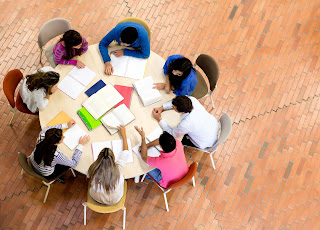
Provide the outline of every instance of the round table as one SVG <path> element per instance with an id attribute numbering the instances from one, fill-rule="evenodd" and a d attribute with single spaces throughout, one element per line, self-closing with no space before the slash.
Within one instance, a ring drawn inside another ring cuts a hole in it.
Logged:
<path id="1" fill-rule="evenodd" d="M 76 121 L 79 126 L 90 135 L 90 142 L 85 146 L 80 160 L 78 164 L 74 169 L 86 175 L 90 166 L 93 162 L 93 157 L 90 143 L 111 140 L 121 139 L 118 131 L 115 135 L 110 135 L 106 128 L 102 124 L 90 132 L 77 114 L 77 111 L 82 108 L 82 104 L 88 97 L 84 92 L 99 80 L 101 79 L 106 83 L 128 86 L 132 86 L 132 83 L 137 80 L 128 78 L 116 76 L 107 76 L 104 72 L 104 63 L 100 54 L 98 44 L 89 46 L 88 52 L 74 59 L 81 60 L 85 65 L 96 73 L 96 76 L 79 96 L 74 100 L 58 89 L 50 98 L 48 106 L 42 111 L 40 111 L 39 116 L 41 127 L 43 128 L 58 114 L 63 111 Z M 132 148 L 141 141 L 141 137 L 133 126 L 143 126 L 146 136 L 154 130 L 159 127 L 158 123 L 152 116 L 152 109 L 156 107 L 160 107 L 163 103 L 173 99 L 175 95 L 173 93 L 167 94 L 162 89 L 160 92 L 162 96 L 162 100 L 149 106 L 144 107 L 136 91 L 133 90 L 131 99 L 130 110 L 137 118 L 126 126 L 127 138 L 131 138 Z M 165 62 L 163 58 L 151 51 L 150 57 L 148 59 L 144 77 L 152 76 L 154 82 L 165 82 L 162 68 Z M 149 166 L 140 158 L 133 151 L 134 163 L 128 163 L 123 170 L 123 174 L 125 178 L 132 178 L 143 174 L 153 169 Z M 180 120 L 179 114 L 172 110 L 162 114 L 162 117 L 172 126 L 176 126 Z M 60 82 L 74 66 L 68 65 L 58 65 L 55 70 L 60 74 Z M 71 158 L 74 150 L 70 150 L 66 145 L 62 143 L 58 147 L 65 155 Z M 110 52 L 120 46 L 110 46 L 108 51 Z"/>

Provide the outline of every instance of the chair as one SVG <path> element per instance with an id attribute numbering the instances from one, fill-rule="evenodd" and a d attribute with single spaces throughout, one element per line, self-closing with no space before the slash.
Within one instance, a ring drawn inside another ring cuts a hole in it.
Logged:
<path id="1" fill-rule="evenodd" d="M 38 113 L 32 113 L 26 106 L 23 102 L 19 91 L 16 97 L 16 101 L 14 98 L 16 89 L 18 85 L 23 77 L 23 75 L 20 70 L 16 69 L 15 69 L 8 72 L 3 81 L 3 90 L 9 102 L 9 104 L 13 113 L 12 117 L 9 123 L 9 125 L 10 125 L 17 110 L 18 110 L 23 113 L 35 115 L 38 115 Z"/>
<path id="2" fill-rule="evenodd" d="M 141 24 L 146 30 L 148 32 L 149 42 L 151 41 L 151 31 L 149 27 L 145 21 L 139 18 L 135 17 L 126 17 L 128 18 L 121 19 L 117 24 L 117 25 L 121 23 L 128 22 L 133 22 Z"/>
<path id="3" fill-rule="evenodd" d="M 54 18 L 44 23 L 40 29 L 38 37 L 38 43 L 40 50 L 40 64 L 43 66 L 42 60 L 43 48 L 49 41 L 59 35 L 63 34 L 67 31 L 71 29 L 71 23 L 65 19 L 61 18 Z M 45 55 L 48 61 L 52 67 L 55 67 L 56 65 L 53 58 L 53 48 L 56 44 L 52 44 L 46 48 L 45 51 Z"/>
<path id="4" fill-rule="evenodd" d="M 126 198 L 127 187 L 127 183 L 125 179 L 124 184 L 124 191 L 123 196 L 119 202 L 115 204 L 111 205 L 107 205 L 99 203 L 96 201 L 91 197 L 89 192 L 90 186 L 88 188 L 87 198 L 87 202 L 83 203 L 84 209 L 84 225 L 86 225 L 86 207 L 88 207 L 92 210 L 99 213 L 112 213 L 117 211 L 121 209 L 123 210 L 123 229 L 125 229 L 126 213 L 126 207 L 124 206 Z"/>
<path id="5" fill-rule="evenodd" d="M 167 199 L 166 194 L 172 190 L 173 189 L 181 186 L 187 183 L 192 179 L 193 183 L 193 187 L 195 187 L 195 181 L 194 176 L 197 170 L 197 163 L 195 162 L 189 166 L 189 170 L 187 174 L 179 181 L 175 183 L 170 185 L 166 188 L 164 188 L 153 178 L 148 173 L 148 175 L 158 187 L 162 190 L 165 202 L 167 212 L 169 212 L 168 202 Z M 142 183 L 145 177 L 145 176 L 144 176 L 141 181 Z"/>
<path id="6" fill-rule="evenodd" d="M 196 70 L 196 76 L 198 80 L 192 96 L 198 99 L 208 96 L 210 96 L 211 103 L 213 108 L 214 108 L 214 104 L 212 98 L 212 94 L 214 90 L 216 87 L 217 82 L 219 78 L 219 68 L 217 63 L 211 56 L 204 54 L 200 54 L 197 59 L 194 67 L 199 66 L 203 71 L 207 77 L 210 86 L 208 91 L 208 87 L 206 81 L 198 70 Z"/>
<path id="7" fill-rule="evenodd" d="M 219 121 L 220 123 L 221 128 L 219 137 L 216 143 L 211 147 L 209 147 L 204 149 L 194 148 L 196 147 L 185 146 L 188 148 L 192 148 L 200 150 L 206 152 L 210 154 L 211 161 L 212 163 L 213 169 L 216 169 L 213 158 L 213 153 L 217 150 L 218 146 L 225 142 L 228 138 L 232 130 L 232 121 L 229 115 L 225 113 L 225 114 L 222 115 Z"/>
<path id="8" fill-rule="evenodd" d="M 18 152 L 18 156 L 19 164 L 20 164 L 22 168 L 21 173 L 22 176 L 24 171 L 32 176 L 33 176 L 43 181 L 41 182 L 48 187 L 47 188 L 44 199 L 43 203 L 45 203 L 47 199 L 48 194 L 50 189 L 51 184 L 54 182 L 66 172 L 64 172 L 62 173 L 56 177 L 51 179 L 48 179 L 39 174 L 35 172 L 33 168 L 28 162 L 26 155 L 22 153 Z M 74 177 L 76 177 L 76 176 L 72 168 L 70 168 L 71 171 Z"/>

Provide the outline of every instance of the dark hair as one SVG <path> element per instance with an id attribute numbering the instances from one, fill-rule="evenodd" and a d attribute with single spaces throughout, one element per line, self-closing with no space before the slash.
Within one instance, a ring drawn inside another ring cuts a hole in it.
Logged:
<path id="1" fill-rule="evenodd" d="M 69 30 L 65 32 L 63 36 L 60 40 L 59 42 L 62 41 L 64 41 L 66 50 L 66 55 L 65 55 L 62 57 L 68 60 L 69 60 L 75 56 L 81 55 L 81 49 L 74 49 L 73 46 L 76 46 L 82 43 L 82 38 L 79 32 L 78 32 L 74 30 Z"/>
<path id="2" fill-rule="evenodd" d="M 36 145 L 36 148 L 34 154 L 34 159 L 37 164 L 39 164 L 43 161 L 45 166 L 51 166 L 51 164 L 53 160 L 55 151 L 56 151 L 57 147 L 58 146 L 54 144 L 58 144 L 62 137 L 62 130 L 60 129 L 53 128 L 48 130 L 47 130 L 45 134 L 45 139 Z"/>
<path id="3" fill-rule="evenodd" d="M 168 67 L 168 72 L 170 84 L 171 85 L 176 89 L 179 89 L 181 86 L 183 80 L 188 77 L 193 68 L 193 66 L 190 60 L 184 57 L 181 57 L 171 62 Z M 177 70 L 182 72 L 183 73 L 182 76 L 177 76 L 172 73 L 173 70 Z"/>
<path id="4" fill-rule="evenodd" d="M 138 32 L 137 32 L 136 28 L 132 27 L 128 27 L 126 28 L 122 31 L 120 36 L 121 42 L 128 44 L 132 44 L 133 43 L 137 40 L 138 36 Z"/>
<path id="5" fill-rule="evenodd" d="M 160 136 L 159 139 L 159 143 L 165 153 L 168 153 L 173 151 L 176 147 L 176 141 L 174 137 L 170 134 L 168 132 L 164 131 Z"/>
<path id="6" fill-rule="evenodd" d="M 172 101 L 172 105 L 176 106 L 176 108 L 178 111 L 179 112 L 190 113 L 192 111 L 193 107 L 192 102 L 190 98 L 186 96 L 180 95 L 181 96 L 176 96 Z"/>
<path id="7" fill-rule="evenodd" d="M 44 88 L 47 94 L 52 94 L 51 90 L 52 86 L 53 86 L 59 82 L 60 75 L 59 74 L 59 73 L 52 71 L 44 72 L 40 70 L 39 69 L 36 73 L 29 75 L 26 76 L 27 80 L 26 83 L 29 90 L 32 91 L 42 88 Z"/>

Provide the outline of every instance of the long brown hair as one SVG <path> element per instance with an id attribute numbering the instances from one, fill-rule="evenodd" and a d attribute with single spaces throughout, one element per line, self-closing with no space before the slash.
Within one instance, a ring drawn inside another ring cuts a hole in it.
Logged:
<path id="1" fill-rule="evenodd" d="M 34 153 L 34 159 L 37 164 L 39 164 L 43 161 L 45 166 L 51 166 L 57 146 L 56 144 L 61 140 L 62 136 L 62 130 L 60 129 L 53 128 L 48 130 L 47 130 L 45 134 L 45 139 L 36 145 L 36 149 Z"/>
<path id="2" fill-rule="evenodd" d="M 113 153 L 111 149 L 107 148 L 104 148 L 100 153 L 97 160 L 91 165 L 88 171 L 88 174 L 90 179 L 90 183 L 93 181 L 95 185 L 99 184 L 107 191 L 111 190 L 115 188 L 118 182 L 120 177 L 120 173 L 118 165 L 115 161 L 115 158 Z"/>
<path id="3" fill-rule="evenodd" d="M 40 70 L 39 69 L 36 73 L 29 75 L 26 76 L 27 80 L 26 83 L 29 90 L 32 91 L 42 88 L 44 88 L 47 94 L 52 94 L 51 89 L 54 85 L 58 83 L 59 81 L 60 76 L 59 73 L 52 71 L 44 72 Z"/>
<path id="4" fill-rule="evenodd" d="M 78 32 L 74 30 L 69 30 L 65 32 L 63 36 L 60 40 L 59 42 L 65 41 L 64 42 L 64 43 L 66 51 L 66 55 L 65 55 L 62 57 L 68 60 L 69 60 L 75 56 L 77 56 L 81 55 L 81 47 L 80 49 L 76 49 L 72 47 L 75 46 L 76 46 L 82 43 L 82 38 L 79 32 Z"/>
<path id="5" fill-rule="evenodd" d="M 190 60 L 184 57 L 180 57 L 182 58 L 179 58 L 170 63 L 168 67 L 168 72 L 170 84 L 176 89 L 180 89 L 182 82 L 185 78 L 187 78 L 190 73 L 193 69 L 193 68 L 192 64 Z M 182 76 L 177 76 L 172 73 L 173 70 L 177 70 L 182 72 L 183 73 Z"/>

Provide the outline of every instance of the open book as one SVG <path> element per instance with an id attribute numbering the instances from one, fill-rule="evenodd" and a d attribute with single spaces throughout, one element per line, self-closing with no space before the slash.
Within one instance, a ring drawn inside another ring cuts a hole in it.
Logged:
<path id="1" fill-rule="evenodd" d="M 58 85 L 58 88 L 73 99 L 76 99 L 79 95 L 85 88 L 93 79 L 96 75 L 96 73 L 91 70 L 87 67 L 80 69 L 79 68 L 75 66 L 67 75 Z"/>
<path id="2" fill-rule="evenodd" d="M 107 85 L 98 91 L 90 97 L 83 103 L 83 107 L 85 107 L 90 114 L 97 120 L 114 106 L 124 99 L 120 93 L 110 84 L 107 84 Z"/>
<path id="3" fill-rule="evenodd" d="M 115 156 L 115 160 L 116 162 L 119 158 L 120 154 L 123 150 L 123 140 L 111 140 L 113 141 L 97 142 L 92 143 L 92 146 L 93 160 L 96 161 L 102 149 L 107 148 L 113 149 L 112 150 Z M 129 157 L 127 160 L 127 163 L 131 163 L 133 162 L 133 158 L 131 142 L 129 138 L 127 140 L 128 143 Z"/>
<path id="4" fill-rule="evenodd" d="M 69 149 L 73 150 L 79 143 L 79 138 L 88 134 L 82 129 L 81 129 L 79 125 L 75 124 L 75 125 L 68 129 L 64 133 L 65 139 L 64 137 L 63 143 L 66 144 Z"/>
<path id="5" fill-rule="evenodd" d="M 160 136 L 163 132 L 163 130 L 159 127 L 151 133 L 146 137 L 146 142 L 147 144 L 159 138 Z M 156 157 L 160 156 L 160 151 L 162 151 L 161 146 L 159 145 L 155 146 L 154 146 L 147 149 L 147 155 L 150 157 Z M 136 145 L 133 149 L 133 150 L 141 159 L 141 155 L 139 151 L 139 147 L 141 146 L 141 141 L 140 143 Z"/>
<path id="6" fill-rule="evenodd" d="M 131 78 L 136 79 L 141 79 L 143 78 L 146 67 L 147 59 L 144 59 L 127 56 L 116 57 L 114 54 L 111 54 L 111 62 L 110 62 L 112 65 L 114 70 L 113 75 Z"/>
<path id="7" fill-rule="evenodd" d="M 134 82 L 133 85 L 137 92 L 144 106 L 148 106 L 152 104 L 161 100 L 162 100 L 162 98 L 158 90 L 153 88 L 154 87 L 153 83 L 154 84 L 153 80 L 151 76 L 148 76 L 141 80 Z"/>
<path id="8" fill-rule="evenodd" d="M 132 113 L 126 106 L 125 104 L 121 104 L 121 105 L 114 109 L 114 110 L 107 114 L 100 120 L 109 132 L 112 135 L 118 131 L 117 127 L 121 124 L 124 125 L 126 125 L 135 119 L 135 117 Z"/>

